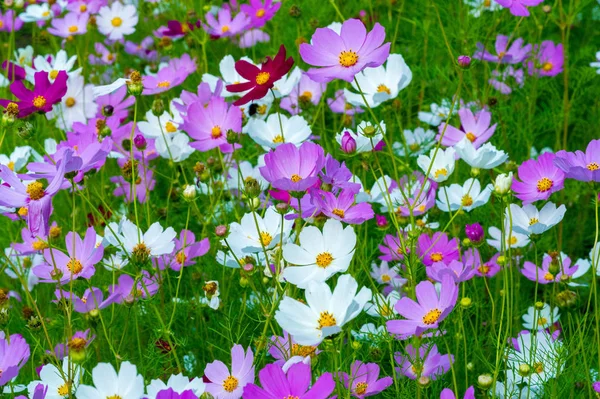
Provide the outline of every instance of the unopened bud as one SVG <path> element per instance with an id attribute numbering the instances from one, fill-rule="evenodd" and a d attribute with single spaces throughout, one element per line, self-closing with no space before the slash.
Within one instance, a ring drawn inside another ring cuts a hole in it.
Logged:
<path id="1" fill-rule="evenodd" d="M 141 151 L 143 151 L 145 150 L 147 146 L 147 142 L 144 136 L 140 134 L 139 134 L 134 137 L 134 144 L 137 149 Z"/>
<path id="2" fill-rule="evenodd" d="M 491 375 L 487 374 L 483 374 L 479 376 L 478 375 L 477 383 L 480 388 L 485 390 L 490 388 L 491 387 L 493 383 L 493 379 Z"/>
<path id="3" fill-rule="evenodd" d="M 165 112 L 165 108 L 164 103 L 161 99 L 155 99 L 152 104 L 151 109 L 152 114 L 157 117 L 160 117 Z"/>
<path id="4" fill-rule="evenodd" d="M 351 154 L 356 152 L 357 146 L 356 140 L 352 137 L 348 131 L 345 131 L 342 137 L 341 142 L 341 149 L 344 153 Z"/>
<path id="5" fill-rule="evenodd" d="M 184 188 L 183 193 L 183 198 L 188 201 L 193 201 L 196 199 L 197 195 L 197 191 L 195 186 L 193 185 L 188 185 Z"/>
<path id="6" fill-rule="evenodd" d="M 215 229 L 215 235 L 219 237 L 224 237 L 227 235 L 228 231 L 228 227 L 225 225 L 218 225 Z"/>
<path id="7" fill-rule="evenodd" d="M 463 69 L 467 69 L 470 68 L 471 64 L 471 57 L 470 57 L 466 55 L 460 55 L 459 57 L 458 55 L 457 61 L 458 65 Z"/>
<path id="8" fill-rule="evenodd" d="M 113 115 L 114 111 L 114 107 L 111 105 L 104 105 L 106 106 L 102 107 L 102 115 L 106 117 L 110 117 Z"/>

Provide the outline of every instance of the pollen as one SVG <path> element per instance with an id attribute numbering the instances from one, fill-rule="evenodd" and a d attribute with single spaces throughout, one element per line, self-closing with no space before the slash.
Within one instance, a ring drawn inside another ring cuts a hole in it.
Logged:
<path id="1" fill-rule="evenodd" d="M 357 383 L 354 389 L 355 393 L 358 395 L 362 395 L 366 392 L 368 388 L 368 384 L 364 382 L 361 382 Z"/>
<path id="2" fill-rule="evenodd" d="M 357 53 L 351 50 L 346 50 L 348 51 L 342 51 L 339 55 L 339 62 L 341 66 L 345 67 L 349 67 L 353 66 L 357 63 L 358 59 L 359 58 Z"/>
<path id="3" fill-rule="evenodd" d="M 74 106 L 76 104 L 76 100 L 72 97 L 68 97 L 65 101 L 65 105 L 70 108 Z"/>
<path id="4" fill-rule="evenodd" d="M 537 320 L 537 324 L 540 326 L 541 326 L 545 325 L 548 321 L 547 318 L 543 317 L 541 317 Z"/>
<path id="5" fill-rule="evenodd" d="M 438 320 L 442 313 L 439 309 L 435 308 L 425 314 L 422 319 L 423 323 L 427 325 L 431 325 L 435 324 Z"/>
<path id="6" fill-rule="evenodd" d="M 551 71 L 553 68 L 553 64 L 550 62 L 545 62 L 542 66 L 542 70 L 546 72 Z"/>
<path id="7" fill-rule="evenodd" d="M 144 244 L 146 243 L 141 242 L 134 247 L 132 252 L 134 257 L 141 263 L 143 263 L 148 260 L 149 257 L 151 253 L 151 250 Z"/>
<path id="8" fill-rule="evenodd" d="M 272 142 L 276 144 L 281 143 L 285 142 L 284 141 L 284 139 L 282 135 L 278 135 L 273 138 Z"/>
<path id="9" fill-rule="evenodd" d="M 29 196 L 31 200 L 38 200 L 44 197 L 45 196 L 45 192 L 42 183 L 38 182 L 39 181 L 34 181 L 27 186 L 26 191 Z"/>
<path id="10" fill-rule="evenodd" d="M 434 172 L 434 178 L 439 178 L 441 176 L 447 176 L 448 172 L 447 169 L 443 168 L 439 169 Z"/>
<path id="11" fill-rule="evenodd" d="M 70 349 L 78 350 L 82 350 L 85 346 L 87 344 L 87 340 L 85 338 L 77 337 L 69 341 L 68 345 Z"/>
<path id="12" fill-rule="evenodd" d="M 548 272 L 546 272 L 545 276 L 544 274 L 544 279 L 547 281 L 553 281 L 555 277 L 552 273 Z"/>
<path id="13" fill-rule="evenodd" d="M 472 143 L 476 140 L 477 137 L 471 132 L 467 132 L 465 136 L 466 136 L 468 140 Z"/>
<path id="14" fill-rule="evenodd" d="M 176 256 L 175 259 L 178 264 L 183 265 L 187 259 L 187 257 L 184 252 L 185 251 L 179 251 Z"/>
<path id="15" fill-rule="evenodd" d="M 318 254 L 316 258 L 316 265 L 322 268 L 327 268 L 333 261 L 334 260 L 332 255 L 328 252 L 323 252 L 319 254 Z"/>
<path id="16" fill-rule="evenodd" d="M 478 269 L 478 270 L 481 274 L 486 275 L 489 271 L 490 269 L 488 265 L 486 264 L 482 264 Z"/>
<path id="17" fill-rule="evenodd" d="M 232 392 L 237 389 L 238 385 L 238 379 L 230 375 L 223 382 L 223 388 L 228 392 Z"/>
<path id="18" fill-rule="evenodd" d="M 107 399 L 124 399 L 121 396 L 117 395 L 111 395 L 113 396 L 108 396 Z"/>
<path id="19" fill-rule="evenodd" d="M 58 387 L 57 390 L 58 395 L 62 397 L 69 395 L 71 386 L 71 383 L 69 382 L 66 383 Z"/>
<path id="20" fill-rule="evenodd" d="M 345 216 L 345 211 L 343 209 L 335 208 L 334 208 L 332 212 L 335 215 L 341 218 L 344 218 Z"/>
<path id="21" fill-rule="evenodd" d="M 297 174 L 292 174 L 291 179 L 291 181 L 295 183 L 300 181 L 301 179 L 302 181 L 302 177 Z"/>
<path id="22" fill-rule="evenodd" d="M 257 10 L 255 14 L 256 17 L 261 18 L 265 15 L 266 12 L 264 8 L 261 8 Z"/>
<path id="23" fill-rule="evenodd" d="M 435 252 L 430 255 L 430 259 L 434 262 L 438 262 L 442 261 L 444 257 L 443 257 L 442 253 L 438 252 Z"/>
<path id="24" fill-rule="evenodd" d="M 57 76 L 59 72 L 58 70 L 51 70 L 49 74 L 49 77 L 52 79 L 56 79 Z"/>
<path id="25" fill-rule="evenodd" d="M 389 95 L 391 95 L 391 91 L 386 85 L 382 84 L 380 84 L 379 86 L 378 84 L 377 91 L 378 93 L 382 93 L 384 92 L 388 94 Z"/>
<path id="26" fill-rule="evenodd" d="M 385 283 L 389 282 L 391 279 L 391 277 L 389 275 L 385 274 L 381 276 L 381 280 Z"/>
<path id="27" fill-rule="evenodd" d="M 464 207 L 468 207 L 472 205 L 473 205 L 473 199 L 469 194 L 465 194 L 462 198 L 461 201 L 461 205 Z"/>
<path id="28" fill-rule="evenodd" d="M 312 92 L 308 91 L 304 91 L 299 97 L 300 101 L 307 102 L 311 100 L 312 100 L 312 96 L 313 96 Z"/>
<path id="29" fill-rule="evenodd" d="M 291 352 L 291 356 L 299 356 L 303 357 L 312 356 L 315 354 L 316 348 L 312 346 L 305 346 L 294 343 L 292 346 Z"/>
<path id="30" fill-rule="evenodd" d="M 267 105 L 265 104 L 261 105 L 257 108 L 257 113 L 260 115 L 264 115 L 266 113 L 267 109 Z"/>
<path id="31" fill-rule="evenodd" d="M 165 130 L 169 133 L 173 133 L 177 131 L 177 126 L 176 128 L 175 124 L 170 121 L 168 121 L 165 126 Z"/>
<path id="32" fill-rule="evenodd" d="M 74 33 L 78 31 L 78 27 L 75 25 L 71 25 L 68 29 L 68 30 L 70 33 Z"/>
<path id="33" fill-rule="evenodd" d="M 263 85 L 267 83 L 269 81 L 270 77 L 270 73 L 266 72 L 259 72 L 256 76 L 255 80 L 257 85 Z"/>
<path id="34" fill-rule="evenodd" d="M 512 235 L 508 238 L 508 242 L 509 246 L 513 246 L 513 245 L 517 244 L 517 240 L 516 236 Z"/>
<path id="35" fill-rule="evenodd" d="M 224 25 L 221 29 L 222 34 L 223 33 L 227 33 L 226 32 L 230 31 L 230 29 L 228 25 Z"/>
<path id="36" fill-rule="evenodd" d="M 214 126 L 211 130 L 211 136 L 213 139 L 217 139 L 221 137 L 222 135 L 223 134 L 221 129 L 220 126 Z"/>
<path id="37" fill-rule="evenodd" d="M 76 274 L 80 273 L 83 269 L 83 265 L 82 264 L 79 260 L 75 258 L 71 258 L 67 263 L 66 267 L 72 274 Z"/>
<path id="38" fill-rule="evenodd" d="M 538 192 L 546 192 L 550 190 L 553 186 L 554 182 L 550 179 L 546 177 L 541 178 L 543 179 L 538 180 L 537 184 L 537 188 Z"/>
<path id="39" fill-rule="evenodd" d="M 260 241 L 262 245 L 266 247 L 267 246 L 272 242 L 273 238 L 268 232 L 260 232 Z"/>
<path id="40" fill-rule="evenodd" d="M 123 21 L 122 20 L 120 17 L 114 17 L 111 21 L 112 26 L 115 27 L 119 27 L 121 26 Z"/>
<path id="41" fill-rule="evenodd" d="M 590 162 L 586 167 L 588 170 L 593 171 L 600 169 L 600 165 L 599 164 L 595 162 Z"/>
<path id="42" fill-rule="evenodd" d="M 45 97 L 40 95 L 35 97 L 32 102 L 33 106 L 39 109 L 43 108 L 46 104 L 46 99 Z"/>
<path id="43" fill-rule="evenodd" d="M 529 226 L 531 226 L 537 224 L 539 221 L 539 219 L 535 218 L 531 218 L 529 221 Z"/>
<path id="44" fill-rule="evenodd" d="M 170 81 L 164 80 L 166 81 L 161 81 L 157 83 L 157 89 L 158 87 L 162 88 L 166 88 L 170 87 L 171 84 Z"/>
<path id="45" fill-rule="evenodd" d="M 320 316 L 318 320 L 319 327 L 317 328 L 321 329 L 324 327 L 330 327 L 334 326 L 338 323 L 337 322 L 335 318 L 332 314 L 327 311 L 320 312 Z"/>

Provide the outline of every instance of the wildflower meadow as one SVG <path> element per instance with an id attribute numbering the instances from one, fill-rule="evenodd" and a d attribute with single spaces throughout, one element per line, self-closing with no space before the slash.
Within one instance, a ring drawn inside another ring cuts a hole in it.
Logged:
<path id="1" fill-rule="evenodd" d="M 600 0 L 1 0 L 0 11 L 0 399 L 301 399 L 366 398 L 471 399 L 600 398 Z"/>

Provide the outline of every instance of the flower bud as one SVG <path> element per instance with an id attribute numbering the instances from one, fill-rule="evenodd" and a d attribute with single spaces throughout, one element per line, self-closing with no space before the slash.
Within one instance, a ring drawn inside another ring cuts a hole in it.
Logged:
<path id="1" fill-rule="evenodd" d="M 287 213 L 289 209 L 289 205 L 287 203 L 283 202 L 282 203 L 278 203 L 275 207 L 276 211 L 281 214 L 285 214 Z"/>
<path id="2" fill-rule="evenodd" d="M 227 235 L 228 231 L 228 227 L 225 225 L 218 225 L 215 229 L 215 235 L 219 237 L 224 237 Z"/>
<path id="3" fill-rule="evenodd" d="M 231 144 L 235 144 L 238 143 L 240 138 L 238 133 L 234 131 L 231 129 L 230 128 L 227 132 L 226 137 L 227 143 Z"/>
<path id="4" fill-rule="evenodd" d="M 356 140 L 352 137 L 348 131 L 345 131 L 343 137 L 342 135 L 341 144 L 341 149 L 344 153 L 351 154 L 355 152 L 356 152 L 357 147 Z"/>
<path id="5" fill-rule="evenodd" d="M 144 136 L 140 134 L 139 134 L 134 137 L 134 144 L 137 149 L 141 151 L 143 151 L 145 150 L 147 146 L 147 142 Z"/>
<path id="6" fill-rule="evenodd" d="M 460 306 L 464 308 L 468 308 L 472 305 L 472 301 L 471 298 L 467 297 L 462 297 L 460 301 Z"/>
<path id="7" fill-rule="evenodd" d="M 183 191 L 183 198 L 187 201 L 193 201 L 196 199 L 197 195 L 197 191 L 195 186 L 193 185 L 186 185 Z"/>
<path id="8" fill-rule="evenodd" d="M 470 68 L 471 64 L 471 57 L 470 57 L 466 55 L 460 55 L 459 57 L 458 55 L 457 61 L 458 65 L 463 69 L 467 69 Z"/>
<path id="9" fill-rule="evenodd" d="M 478 223 L 473 223 L 475 224 L 469 224 L 465 225 L 465 233 L 472 243 L 477 244 L 482 242 L 484 238 L 485 234 L 485 233 L 482 226 Z"/>
<path id="10" fill-rule="evenodd" d="M 247 177 L 244 181 L 244 185 L 245 193 L 249 198 L 254 198 L 258 197 L 261 193 L 262 191 L 259 182 L 255 179 L 251 177 Z"/>
<path id="11" fill-rule="evenodd" d="M 527 364 L 524 363 L 520 365 L 518 369 L 518 374 L 524 377 L 528 376 L 529 375 L 531 371 L 531 367 Z"/>
<path id="12" fill-rule="evenodd" d="M 571 306 L 575 304 L 577 298 L 577 294 L 573 291 L 567 290 L 561 292 L 556 295 L 556 300 L 557 304 L 561 307 L 566 307 Z"/>
<path id="13" fill-rule="evenodd" d="M 17 127 L 17 134 L 20 138 L 24 139 L 28 139 L 32 137 L 34 134 L 35 129 L 34 128 L 33 124 L 29 122 L 25 122 L 23 123 Z"/>
<path id="14" fill-rule="evenodd" d="M 417 382 L 420 386 L 425 387 L 429 385 L 431 381 L 431 378 L 426 376 L 422 376 L 417 379 Z"/>
<path id="15" fill-rule="evenodd" d="M 245 288 L 246 287 L 248 286 L 249 282 L 248 278 L 244 277 L 241 277 L 239 281 L 240 286 Z"/>
<path id="16" fill-rule="evenodd" d="M 105 117 L 109 117 L 113 115 L 114 111 L 114 107 L 111 105 L 104 105 L 106 106 L 102 107 L 102 115 Z"/>
<path id="17" fill-rule="evenodd" d="M 487 374 L 483 374 L 479 376 L 478 375 L 477 383 L 480 388 L 485 390 L 490 388 L 491 387 L 493 383 L 493 379 L 491 375 Z"/>
<path id="18" fill-rule="evenodd" d="M 301 10 L 298 6 L 298 5 L 295 4 L 291 6 L 289 10 L 289 15 L 294 18 L 299 18 L 301 15 Z"/>
<path id="19" fill-rule="evenodd" d="M 164 103 L 161 99 L 155 99 L 152 104 L 151 109 L 152 114 L 157 117 L 160 117 L 165 112 L 165 108 Z"/>
<path id="20" fill-rule="evenodd" d="M 474 369 L 474 364 L 472 362 L 468 362 L 466 366 L 467 370 L 469 371 L 473 371 Z"/>
<path id="21" fill-rule="evenodd" d="M 361 348 L 362 344 L 360 341 L 355 341 L 357 340 L 353 341 L 351 345 L 354 350 L 357 350 Z"/>
<path id="22" fill-rule="evenodd" d="M 375 215 L 376 223 L 378 228 L 384 229 L 388 227 L 389 225 L 389 223 L 387 219 L 384 215 Z"/>
<path id="23" fill-rule="evenodd" d="M 496 194 L 502 195 L 507 194 L 510 190 L 512 183 L 513 177 L 513 173 L 509 172 L 508 174 L 501 174 L 497 176 L 494 185 L 494 190 Z"/>

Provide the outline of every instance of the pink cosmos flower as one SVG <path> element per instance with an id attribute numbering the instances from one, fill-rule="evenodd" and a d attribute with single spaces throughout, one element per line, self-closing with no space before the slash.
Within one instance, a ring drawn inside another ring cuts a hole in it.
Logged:
<path id="1" fill-rule="evenodd" d="M 326 84 L 317 82 L 313 80 L 304 72 L 297 86 L 292 91 L 289 96 L 286 97 L 281 100 L 281 107 L 289 112 L 293 115 L 299 114 L 301 110 L 310 104 L 315 106 L 319 104 L 321 98 L 326 88 Z M 343 98 L 343 91 L 340 92 Z"/>
<path id="2" fill-rule="evenodd" d="M 411 175 L 405 175 L 401 177 L 396 187 L 392 188 L 395 184 L 390 185 L 391 196 L 397 212 L 406 217 L 413 216 L 418 216 L 422 215 L 435 206 L 436 191 L 438 187 L 437 183 L 431 180 L 426 180 L 424 174 L 418 171 L 414 171 Z"/>
<path id="3" fill-rule="evenodd" d="M 418 348 L 419 353 L 417 356 L 417 350 L 410 343 L 406 348 L 406 355 L 397 352 L 394 357 L 396 361 L 400 366 L 398 370 L 401 374 L 413 380 L 423 377 L 428 377 L 435 381 L 440 376 L 444 374 L 449 370 L 454 359 L 454 355 L 440 354 L 435 344 L 432 345 L 428 344 L 422 345 Z"/>
<path id="4" fill-rule="evenodd" d="M 378 246 L 382 254 L 379 258 L 383 261 L 389 262 L 396 261 L 400 261 L 404 259 L 405 251 L 410 251 L 407 240 L 406 233 L 402 232 L 403 237 L 401 239 L 399 234 L 393 235 L 388 234 L 384 237 L 383 244 Z M 404 249 L 403 246 L 403 242 L 404 244 Z"/>
<path id="5" fill-rule="evenodd" d="M 442 262 L 448 264 L 453 260 L 458 260 L 460 255 L 460 248 L 456 237 L 449 241 L 447 234 L 440 232 L 435 232 L 432 237 L 425 233 L 420 235 L 418 239 L 417 253 L 421 257 L 423 262 L 426 266 L 430 266 L 436 262 Z"/>
<path id="6" fill-rule="evenodd" d="M 211 382 L 206 384 L 206 391 L 216 397 L 226 399 L 241 398 L 245 386 L 254 382 L 255 376 L 255 370 L 253 364 L 254 356 L 250 347 L 245 354 L 242 345 L 237 344 L 232 347 L 231 352 L 232 362 L 231 373 L 223 362 L 216 360 L 206 365 L 204 371 L 205 377 Z"/>
<path id="7" fill-rule="evenodd" d="M 464 261 L 464 263 L 458 260 L 453 260 L 446 264 L 443 262 L 434 262 L 431 267 L 426 268 L 427 276 L 436 281 L 441 282 L 444 276 L 448 275 L 457 283 L 469 280 L 475 275 L 475 270 L 473 267 L 473 263 L 469 262 Z"/>
<path id="8" fill-rule="evenodd" d="M 311 193 L 312 200 L 321 212 L 330 218 L 342 221 L 349 224 L 360 224 L 374 217 L 374 213 L 370 204 L 366 202 L 355 204 L 355 192 L 349 189 L 345 189 L 340 192 L 338 196 L 331 192 L 327 192 L 322 190 L 312 190 Z"/>
<path id="9" fill-rule="evenodd" d="M 194 234 L 188 230 L 182 230 L 178 239 L 174 239 L 175 247 L 171 255 L 163 256 L 158 259 L 158 265 L 161 270 L 168 266 L 173 270 L 178 271 L 183 267 L 190 266 L 196 263 L 194 259 L 206 254 L 210 248 L 210 243 L 208 237 L 198 242 L 196 242 Z"/>
<path id="10" fill-rule="evenodd" d="M 524 73 L 523 69 L 516 69 L 512 66 L 509 66 L 501 72 L 497 70 L 492 71 L 492 78 L 489 79 L 488 82 L 493 88 L 499 91 L 503 94 L 508 94 L 512 93 L 513 89 L 509 83 L 510 83 L 514 86 L 523 87 L 524 83 Z"/>
<path id="11" fill-rule="evenodd" d="M 514 178 L 511 189 L 516 193 L 517 198 L 523 201 L 525 205 L 540 200 L 547 200 L 552 193 L 563 190 L 565 173 L 554 164 L 555 154 L 547 152 L 541 155 L 536 160 L 532 159 L 526 161 L 521 164 L 518 169 L 518 177 L 520 181 Z"/>
<path id="12" fill-rule="evenodd" d="M 64 298 L 71 301 L 73 305 L 73 308 L 76 312 L 84 314 L 94 311 L 102 309 L 110 305 L 113 302 L 104 301 L 104 296 L 102 290 L 96 287 L 92 287 L 85 290 L 85 291 L 81 298 L 71 292 L 58 289 L 55 291 L 55 295 L 58 301 Z"/>
<path id="13" fill-rule="evenodd" d="M 231 152 L 232 148 L 231 144 L 227 144 L 227 132 L 230 130 L 237 133 L 242 132 L 242 112 L 237 106 L 229 105 L 223 98 L 217 97 L 213 97 L 206 107 L 202 104 L 198 102 L 191 104 L 180 128 L 189 134 L 190 137 L 197 141 L 190 143 L 191 147 L 204 152 L 212 149 L 218 147 L 224 152 Z"/>
<path id="14" fill-rule="evenodd" d="M 379 23 L 375 23 L 373 30 L 368 33 L 363 23 L 357 19 L 349 19 L 343 23 L 339 34 L 329 28 L 317 28 L 311 39 L 312 44 L 304 43 L 300 45 L 300 54 L 307 64 L 323 68 L 311 68 L 307 73 L 310 78 L 317 82 L 328 82 L 338 78 L 349 82 L 353 81 L 355 75 L 368 67 L 378 67 L 386 61 L 390 50 L 390 43 L 383 43 L 385 36 L 385 30 Z"/>
<path id="15" fill-rule="evenodd" d="M 236 36 L 245 30 L 250 22 L 249 17 L 243 12 L 238 13 L 235 17 L 232 18 L 231 10 L 228 6 L 224 6 L 218 10 L 216 19 L 212 12 L 205 13 L 205 16 L 207 24 L 202 23 L 201 26 L 209 35 L 215 38 Z"/>
<path id="16" fill-rule="evenodd" d="M 323 148 L 316 144 L 309 142 L 304 142 L 299 148 L 292 143 L 285 143 L 280 145 L 275 149 L 266 154 L 264 158 L 265 166 L 259 168 L 261 174 L 274 188 L 290 192 L 303 192 L 314 185 L 319 182 L 318 174 L 324 166 L 325 161 Z"/>
<path id="17" fill-rule="evenodd" d="M 135 96 L 128 96 L 127 90 L 127 86 L 125 85 L 113 92 L 96 98 L 95 101 L 98 106 L 98 117 L 103 117 L 102 110 L 107 106 L 113 107 L 111 108 L 112 114 L 108 119 L 114 119 L 120 121 L 126 119 L 129 113 L 127 109 L 135 103 Z"/>
<path id="18" fill-rule="evenodd" d="M 562 150 L 557 152 L 553 162 L 559 168 L 565 173 L 565 177 L 587 182 L 600 182 L 600 140 L 591 140 L 587 147 L 585 153 L 579 150 L 573 153 Z"/>
<path id="19" fill-rule="evenodd" d="M 259 28 L 265 25 L 267 21 L 273 18 L 275 14 L 279 9 L 281 5 L 281 2 L 275 2 L 275 3 L 271 0 L 264 0 L 264 4 L 262 0 L 250 0 L 249 3 L 251 4 L 242 4 L 240 7 L 242 11 L 249 16 L 250 20 L 250 27 Z"/>
<path id="20" fill-rule="evenodd" d="M 34 74 L 35 87 L 31 90 L 27 89 L 22 81 L 14 81 L 10 86 L 10 91 L 20 100 L 16 101 L 0 99 L 0 105 L 5 108 L 11 103 L 17 103 L 19 112 L 17 117 L 22 118 L 36 112 L 41 112 L 46 113 L 51 111 L 53 105 L 61 101 L 67 90 L 67 73 L 64 71 L 59 71 L 53 83 L 48 79 L 49 74 L 45 71 L 39 71 Z"/>
<path id="21" fill-rule="evenodd" d="M 383 284 L 387 285 L 384 289 L 384 293 L 388 293 L 393 289 L 402 287 L 407 281 L 399 275 L 395 268 L 389 266 L 388 262 L 382 261 L 379 267 L 374 263 L 372 265 L 370 274 L 372 278 L 376 280 L 379 284 Z"/>
<path id="22" fill-rule="evenodd" d="M 66 8 L 70 11 L 74 13 L 84 14 L 85 13 L 92 15 L 98 13 L 101 7 L 105 5 L 105 0 L 70 0 Z"/>
<path id="23" fill-rule="evenodd" d="M 259 29 L 252 29 L 248 30 L 242 34 L 238 42 L 238 46 L 243 49 L 252 47 L 258 43 L 265 43 L 270 41 L 270 36 L 265 32 Z"/>
<path id="24" fill-rule="evenodd" d="M 564 51 L 562 43 L 556 45 L 551 41 L 543 41 L 540 46 L 536 46 L 536 58 L 528 63 L 528 70 L 530 75 L 546 76 L 550 77 L 555 76 L 562 72 L 564 61 Z"/>
<path id="25" fill-rule="evenodd" d="M 461 130 L 450 125 L 440 124 L 439 129 L 439 133 L 436 139 L 441 141 L 442 145 L 450 147 L 458 143 L 465 137 L 473 144 L 475 148 L 478 148 L 490 139 L 494 133 L 497 125 L 490 126 L 491 120 L 491 112 L 484 110 L 479 111 L 475 116 L 469 108 L 464 107 L 458 111 L 461 122 Z M 445 133 L 442 139 L 441 136 L 445 129 Z"/>
<path id="26" fill-rule="evenodd" d="M 170 90 L 170 89 L 179 85 L 188 77 L 177 69 L 167 66 L 160 69 L 155 76 L 149 75 L 143 77 L 142 81 L 144 88 L 142 95 L 152 95 L 164 92 Z"/>
<path id="27" fill-rule="evenodd" d="M 145 270 L 142 270 L 142 275 L 134 280 L 134 278 L 125 274 L 119 276 L 118 283 L 109 287 L 109 295 L 105 302 L 114 303 L 125 303 L 130 304 L 139 299 L 145 299 L 154 295 L 160 287 L 156 276 L 151 276 L 149 272 Z"/>
<path id="28" fill-rule="evenodd" d="M 145 203 L 149 194 L 155 187 L 156 181 L 153 177 L 153 172 L 147 165 L 145 169 L 141 163 L 137 165 L 137 170 L 135 184 L 135 194 L 134 192 L 131 179 L 125 179 L 125 177 L 121 175 L 111 177 L 109 180 L 117 185 L 112 194 L 116 197 L 125 195 L 125 201 L 128 203 L 132 202 L 132 198 L 135 196 L 139 203 Z"/>
<path id="29" fill-rule="evenodd" d="M 65 242 L 68 255 L 54 248 L 49 248 L 44 250 L 44 256 L 46 263 L 35 267 L 33 270 L 34 274 L 41 278 L 41 282 L 58 282 L 61 284 L 65 284 L 80 277 L 87 279 L 91 278 L 95 272 L 95 266 L 103 257 L 104 249 L 102 245 L 96 246 L 96 233 L 93 227 L 87 229 L 83 241 L 77 233 L 73 232 L 66 233 Z"/>
<path id="30" fill-rule="evenodd" d="M 19 334 L 10 335 L 9 339 L 6 339 L 6 334 L 2 331 L 0 331 L 0 370 L 3 370 L 0 374 L 0 387 L 2 387 L 18 375 L 20 370 L 28 360 L 30 356 L 30 348 L 25 339 Z"/>
<path id="31" fill-rule="evenodd" d="M 446 388 L 441 392 L 440 397 L 440 399 L 457 399 L 454 393 L 451 389 L 447 388 Z M 475 399 L 474 387 L 470 386 L 465 392 L 464 397 L 463 399 Z"/>
<path id="32" fill-rule="evenodd" d="M 134 55 L 144 60 L 153 62 L 157 60 L 157 51 L 153 49 L 155 43 L 153 37 L 150 36 L 145 38 L 138 44 L 130 41 L 126 41 L 125 44 L 124 49 L 127 54 Z"/>
<path id="33" fill-rule="evenodd" d="M 80 14 L 71 12 L 65 15 L 65 17 L 61 19 L 57 18 L 52 19 L 51 26 L 48 30 L 49 33 L 55 36 L 66 38 L 87 33 L 87 26 L 89 18 L 89 14 L 85 13 Z"/>
<path id="34" fill-rule="evenodd" d="M 0 9 L 0 32 L 7 32 L 18 31 L 24 26 L 24 21 L 16 16 L 15 11 L 9 8 L 3 15 Z"/>
<path id="35" fill-rule="evenodd" d="M 429 329 L 437 329 L 439 325 L 453 309 L 456 303 L 458 294 L 458 287 L 450 275 L 443 275 L 442 280 L 441 287 L 439 295 L 435 287 L 430 281 L 422 281 L 416 287 L 416 296 L 418 303 L 408 297 L 401 298 L 395 305 L 395 310 L 402 316 L 407 320 L 389 320 L 386 324 L 389 333 L 396 336 L 400 339 L 407 339 L 413 336 L 419 336 Z"/>
<path id="36" fill-rule="evenodd" d="M 488 261 L 482 264 L 480 260 L 478 251 L 475 249 L 469 249 L 464 256 L 473 259 L 475 269 L 475 273 L 477 276 L 490 278 L 499 272 L 501 268 L 497 261 L 497 260 L 501 254 L 497 253 Z M 473 250 L 476 254 L 471 254 Z"/>
<path id="37" fill-rule="evenodd" d="M 509 42 L 509 37 L 504 35 L 498 35 L 495 44 L 495 48 L 497 55 L 493 55 L 486 50 L 482 43 L 477 43 L 477 47 L 478 51 L 474 54 L 474 58 L 490 62 L 512 64 L 518 64 L 524 61 L 529 55 L 532 48 L 532 44 L 523 45 L 524 41 L 521 37 L 513 41 L 509 48 L 508 46 Z"/>
<path id="38" fill-rule="evenodd" d="M 536 6 L 543 2 L 545 0 L 493 0 L 497 3 L 504 8 L 508 8 L 511 13 L 515 16 L 528 17 L 530 13 L 527 7 L 531 7 Z"/>
<path id="39" fill-rule="evenodd" d="M 361 399 L 367 397 L 379 394 L 390 386 L 393 382 L 392 377 L 379 378 L 380 372 L 380 368 L 378 364 L 374 363 L 364 363 L 357 359 L 351 366 L 351 374 L 349 375 L 344 372 L 340 373 L 340 376 L 345 388 L 350 390 L 353 396 Z"/>
<path id="40" fill-rule="evenodd" d="M 577 264 L 571 266 L 571 259 L 563 253 L 554 257 L 546 253 L 544 255 L 541 267 L 537 267 L 534 263 L 527 261 L 525 262 L 521 271 L 524 276 L 528 279 L 535 282 L 536 281 L 540 284 L 558 283 L 562 281 L 563 276 L 567 278 L 575 273 L 579 267 Z"/>
<path id="41" fill-rule="evenodd" d="M 90 64 L 95 65 L 111 65 L 115 62 L 116 56 L 112 53 L 101 43 L 97 42 L 94 47 L 95 47 L 95 52 L 99 55 L 89 54 L 89 60 Z M 122 88 L 127 88 L 126 86 L 122 86 Z"/>

